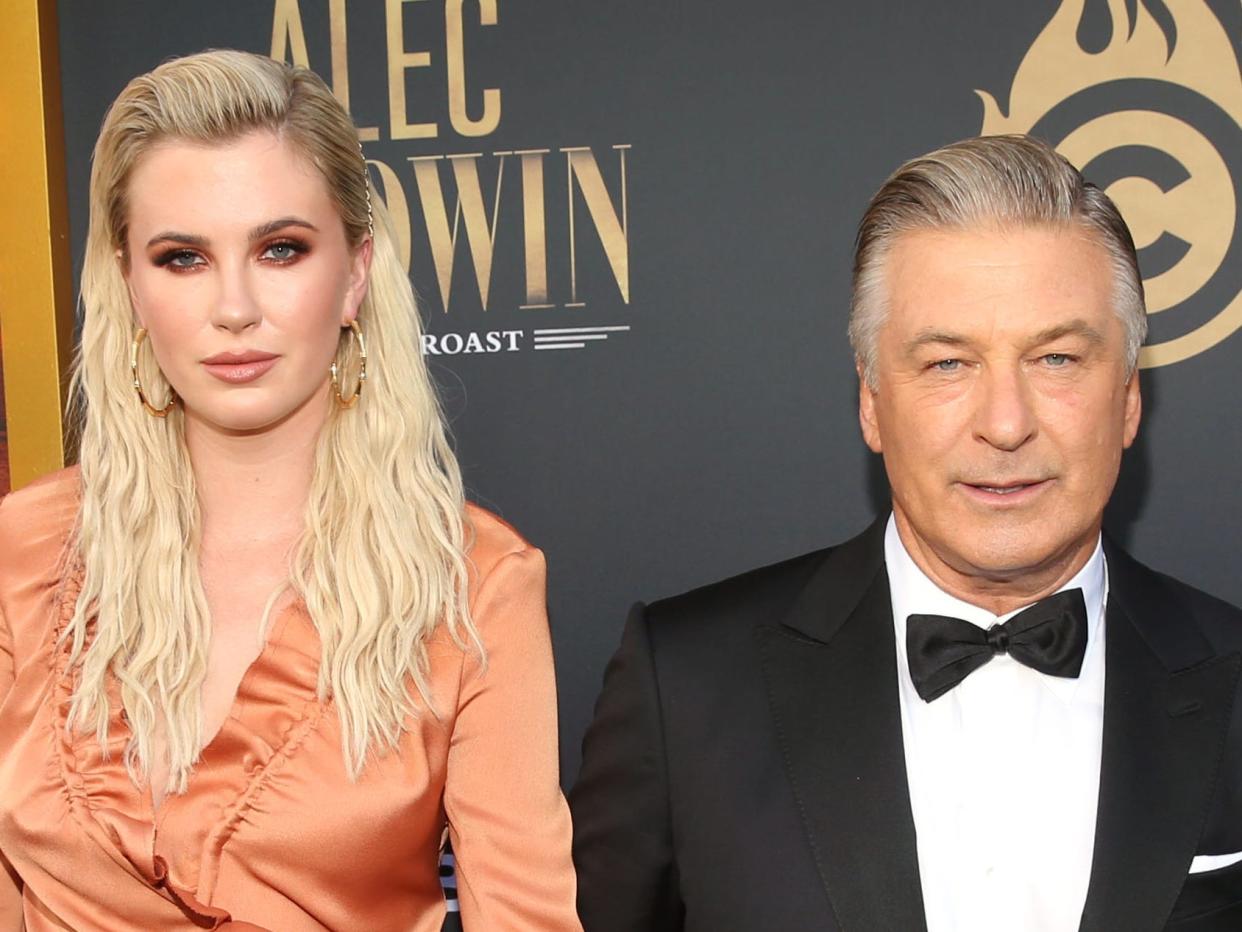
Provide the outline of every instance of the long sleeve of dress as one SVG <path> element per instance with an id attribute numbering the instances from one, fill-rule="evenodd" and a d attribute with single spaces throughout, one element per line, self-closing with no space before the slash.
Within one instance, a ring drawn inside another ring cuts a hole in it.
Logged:
<path id="1" fill-rule="evenodd" d="M 0 932 L 14 932 L 23 928 L 23 907 L 20 881 L 4 854 L 0 854 Z M 5 616 L 4 607 L 0 602 L 0 706 L 2 706 L 13 684 L 15 676 L 15 664 L 13 635 Z"/>
<path id="2" fill-rule="evenodd" d="M 446 909 L 437 857 L 447 823 L 459 858 L 459 902 L 467 932 L 577 930 L 569 816 L 557 782 L 556 705 L 541 556 L 512 527 L 471 505 L 470 601 L 490 661 L 484 669 L 440 627 L 431 636 L 428 692 L 434 712 L 411 714 L 397 751 L 373 755 L 360 778 L 351 776 L 342 752 L 342 724 L 335 702 L 317 694 L 323 642 L 305 605 L 291 603 L 273 618 L 262 650 L 237 687 L 232 712 L 195 767 L 185 792 L 164 799 L 156 833 L 148 794 L 125 771 L 123 750 L 130 731 L 117 702 L 110 702 L 106 754 L 93 731 L 70 730 L 66 715 L 72 679 L 57 624 L 80 593 L 81 577 L 62 569 L 64 546 L 76 518 L 78 474 L 70 469 L 9 496 L 0 507 L 0 635 L 0 683 L 10 690 L 0 716 L 0 910 L 9 908 L 15 873 L 29 932 L 73 929 L 120 932 L 136 929 L 269 929 L 281 932 L 439 932 Z M 14 932 L 3 911 L 0 932 Z"/>
<path id="3" fill-rule="evenodd" d="M 481 582 L 473 608 L 475 622 L 486 649 L 486 665 L 481 667 L 474 655 L 465 662 L 457 715 L 449 752 L 444 803 L 457 864 L 459 901 L 464 930 L 537 930 L 543 932 L 581 929 L 575 909 L 575 877 L 571 857 L 571 822 L 558 779 L 556 692 L 545 599 L 545 569 L 542 554 L 532 547 L 504 555 Z"/>
<path id="4" fill-rule="evenodd" d="M 15 676 L 15 660 L 13 650 L 13 640 L 12 635 L 4 615 L 3 605 L 0 603 L 0 704 L 3 704 L 4 700 L 12 686 Z"/>

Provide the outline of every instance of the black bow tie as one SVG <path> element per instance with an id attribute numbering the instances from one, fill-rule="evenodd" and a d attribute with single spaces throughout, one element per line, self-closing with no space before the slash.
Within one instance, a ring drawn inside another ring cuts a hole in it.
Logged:
<path id="1" fill-rule="evenodd" d="M 985 630 L 958 618 L 936 615 L 910 614 L 907 623 L 907 649 L 911 676 L 917 692 L 924 701 L 931 702 L 953 688 L 974 671 L 989 662 L 996 654 L 1007 653 L 1020 663 L 1047 675 L 1075 678 L 1079 675 L 1087 642 L 1086 608 L 1081 588 L 1056 593 L 1021 611 L 1006 622 Z"/>

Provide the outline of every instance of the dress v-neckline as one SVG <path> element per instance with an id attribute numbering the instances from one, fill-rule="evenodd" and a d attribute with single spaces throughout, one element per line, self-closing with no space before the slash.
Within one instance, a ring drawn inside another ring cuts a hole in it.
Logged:
<path id="1" fill-rule="evenodd" d="M 56 714 L 64 755 L 64 778 L 71 797 L 86 800 L 84 815 L 99 826 L 98 840 L 117 851 L 149 884 L 209 903 L 214 889 L 220 851 L 268 781 L 320 721 L 327 704 L 318 699 L 318 677 L 321 646 L 317 632 L 302 603 L 294 600 L 276 613 L 262 649 L 243 674 L 227 716 L 214 736 L 206 743 L 182 793 L 167 793 L 157 809 L 148 784 L 134 784 L 123 765 L 124 749 L 131 735 L 121 707 L 118 681 L 109 674 L 109 727 L 107 745 L 101 749 L 94 730 L 69 732 L 66 718 L 74 680 L 66 666 L 67 646 L 62 644 Z"/>
<path id="2" fill-rule="evenodd" d="M 159 805 L 155 805 L 153 780 L 148 779 L 140 789 L 152 835 L 150 849 L 154 854 L 159 829 L 165 817 L 169 805 L 190 794 L 193 782 L 231 722 L 242 720 L 254 682 L 270 658 L 270 654 L 278 648 L 292 613 L 301 611 L 299 602 L 295 600 L 284 605 L 269 624 L 260 650 L 243 671 L 226 712 L 213 734 L 204 742 L 188 777 L 185 791 L 181 793 L 170 792 L 166 786 Z"/>

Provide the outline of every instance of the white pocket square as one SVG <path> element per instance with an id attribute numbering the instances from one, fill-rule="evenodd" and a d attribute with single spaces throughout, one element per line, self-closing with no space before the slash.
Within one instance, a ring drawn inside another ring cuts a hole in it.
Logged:
<path id="1" fill-rule="evenodd" d="M 1188 873 L 1193 874 L 1221 869 L 1242 861 L 1242 852 L 1228 854 L 1214 855 L 1201 855 L 1194 857 Z"/>

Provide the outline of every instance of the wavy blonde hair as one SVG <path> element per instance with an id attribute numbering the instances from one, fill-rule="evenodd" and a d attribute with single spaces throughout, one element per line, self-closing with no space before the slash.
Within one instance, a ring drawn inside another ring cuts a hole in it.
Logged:
<path id="1" fill-rule="evenodd" d="M 136 325 L 121 267 L 127 260 L 127 185 L 136 164 L 152 146 L 171 139 L 222 145 L 253 131 L 273 131 L 321 172 L 354 249 L 368 236 L 369 206 L 374 212 L 373 256 L 368 291 L 357 316 L 369 342 L 367 389 L 353 409 L 334 408 L 318 439 L 303 534 L 292 555 L 289 584 L 305 605 L 322 641 L 319 698 L 333 700 L 342 728 L 342 751 L 351 775 L 358 777 L 369 753 L 394 748 L 417 705 L 410 682 L 429 709 L 427 639 L 442 622 L 460 647 L 483 651 L 467 606 L 467 533 L 462 482 L 420 348 L 420 325 L 411 286 L 397 255 L 388 216 L 370 187 L 354 124 L 316 74 L 249 53 L 213 51 L 173 60 L 130 82 L 108 111 L 94 153 L 90 189 L 90 222 L 82 280 L 84 322 L 73 386 L 80 445 L 82 504 L 70 552 L 82 571 L 83 584 L 65 632 L 76 680 L 69 721 L 106 741 L 109 714 L 108 673 L 115 674 L 133 733 L 124 760 L 135 783 L 149 778 L 156 730 L 166 737 L 171 791 L 183 791 L 203 743 L 200 704 L 212 627 L 199 571 L 200 515 L 179 407 L 162 420 L 147 415 L 134 394 L 127 361 Z M 347 372 L 357 372 L 356 347 L 344 329 L 336 363 Z M 142 382 L 157 399 L 171 391 L 153 363 L 145 364 Z"/>

